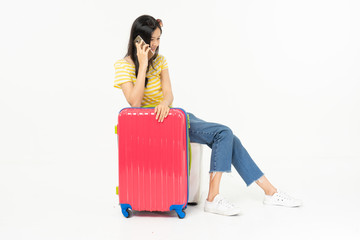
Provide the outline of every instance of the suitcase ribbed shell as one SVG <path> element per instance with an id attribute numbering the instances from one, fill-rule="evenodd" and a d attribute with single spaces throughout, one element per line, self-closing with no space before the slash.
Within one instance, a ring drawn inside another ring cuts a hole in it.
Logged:
<path id="1" fill-rule="evenodd" d="M 153 108 L 126 108 L 119 112 L 117 129 L 118 139 L 119 161 L 119 198 L 120 204 L 130 204 L 133 210 L 144 211 L 169 211 L 171 205 L 186 205 L 188 196 L 188 163 L 187 158 L 188 154 L 187 145 L 187 122 L 186 113 L 181 109 L 171 108 L 168 116 L 161 124 L 156 120 Z"/>

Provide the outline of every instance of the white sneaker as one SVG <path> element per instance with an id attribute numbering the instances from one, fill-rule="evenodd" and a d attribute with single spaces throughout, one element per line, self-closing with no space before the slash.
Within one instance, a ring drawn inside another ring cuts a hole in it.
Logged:
<path id="1" fill-rule="evenodd" d="M 275 194 L 271 196 L 269 195 L 265 195 L 264 202 L 262 203 L 269 205 L 273 205 L 289 207 L 298 207 L 302 205 L 302 201 L 298 199 L 296 199 L 292 197 L 286 193 L 278 189 L 276 193 Z"/>
<path id="2" fill-rule="evenodd" d="M 234 205 L 224 198 L 219 193 L 218 196 L 217 194 L 212 202 L 210 202 L 206 200 L 205 203 L 204 211 L 207 212 L 213 213 L 230 216 L 239 214 L 241 211 Z"/>

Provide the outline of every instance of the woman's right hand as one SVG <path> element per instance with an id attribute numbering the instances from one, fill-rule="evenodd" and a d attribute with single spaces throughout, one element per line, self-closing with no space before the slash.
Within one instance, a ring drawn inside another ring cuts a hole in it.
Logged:
<path id="1" fill-rule="evenodd" d="M 136 43 L 137 53 L 137 55 L 139 63 L 139 67 L 143 67 L 146 68 L 148 64 L 148 53 L 150 49 L 150 48 L 149 44 L 144 44 L 141 48 L 141 43 Z"/>

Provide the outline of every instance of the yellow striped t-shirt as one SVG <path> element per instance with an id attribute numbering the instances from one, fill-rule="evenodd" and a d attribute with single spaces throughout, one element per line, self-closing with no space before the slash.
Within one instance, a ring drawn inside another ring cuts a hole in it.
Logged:
<path id="1" fill-rule="evenodd" d="M 148 83 L 144 91 L 144 95 L 143 99 L 141 103 L 142 106 L 149 105 L 158 105 L 163 99 L 163 95 L 160 76 L 161 71 L 168 68 L 167 62 L 164 56 L 158 55 L 153 61 L 154 69 L 150 64 L 149 70 L 146 75 L 148 79 Z M 121 60 L 116 61 L 114 65 L 115 69 L 115 78 L 114 87 L 121 89 L 121 84 L 127 82 L 131 82 L 136 83 L 135 69 L 135 65 L 128 62 L 124 59 L 119 59 Z"/>

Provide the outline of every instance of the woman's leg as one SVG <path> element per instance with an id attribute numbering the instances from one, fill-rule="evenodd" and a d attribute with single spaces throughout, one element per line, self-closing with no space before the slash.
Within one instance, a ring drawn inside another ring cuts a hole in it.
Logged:
<path id="1" fill-rule="evenodd" d="M 225 126 L 220 124 L 207 122 L 200 119 L 189 113 L 190 121 L 190 127 L 189 131 L 190 141 L 194 142 L 208 145 L 212 150 L 211 154 L 210 169 L 210 179 L 208 201 L 212 201 L 217 194 L 219 194 L 219 189 L 222 172 L 231 172 L 231 163 L 233 143 L 233 136 L 232 132 L 229 128 Z"/>
<path id="2" fill-rule="evenodd" d="M 247 151 L 243 146 L 238 137 L 235 136 L 229 128 L 223 125 L 215 123 L 206 122 L 194 116 L 193 114 L 189 113 L 190 119 L 190 130 L 189 128 L 190 141 L 208 145 L 212 150 L 210 171 L 211 175 L 210 180 L 208 197 L 208 201 L 211 201 L 219 192 L 220 183 L 222 172 L 230 172 L 232 164 L 248 186 L 255 181 L 264 190 L 265 194 L 270 195 L 274 194 L 276 190 L 264 175 L 250 156 Z"/>
<path id="3" fill-rule="evenodd" d="M 267 204 L 286 206 L 299 206 L 302 204 L 300 200 L 296 200 L 283 192 L 278 192 L 277 190 L 268 180 L 252 159 L 237 137 L 232 132 L 228 127 L 220 124 L 206 122 L 189 113 L 190 119 L 190 128 L 189 133 L 190 141 L 208 145 L 212 149 L 210 169 L 211 177 L 209 187 L 209 191 L 207 204 L 209 204 L 219 192 L 220 183 L 222 172 L 231 172 L 231 163 L 233 165 L 248 186 L 254 182 L 254 181 L 264 190 Z M 230 215 L 238 210 L 231 208 L 229 212 L 224 215 Z"/>
<path id="4" fill-rule="evenodd" d="M 208 145 L 212 150 L 210 173 L 214 172 L 210 179 L 208 199 L 212 200 L 215 195 L 219 193 L 219 187 L 222 174 L 222 171 L 229 172 L 232 164 L 246 183 L 248 187 L 254 181 L 264 190 L 265 194 L 270 195 L 276 192 L 276 190 L 264 175 L 250 156 L 247 151 L 243 146 L 238 137 L 234 136 L 229 128 L 220 124 L 206 122 L 194 116 L 193 114 L 189 113 L 190 119 L 190 128 L 189 133 L 191 142 L 196 142 Z M 228 159 L 232 159 L 231 163 Z"/>
<path id="5" fill-rule="evenodd" d="M 246 182 L 247 186 L 251 185 L 254 181 L 263 189 L 266 195 L 273 195 L 276 191 L 276 189 L 269 181 L 264 175 L 250 156 L 247 151 L 243 146 L 238 137 L 237 138 L 234 134 L 233 150 L 232 163 L 235 168 L 243 179 Z"/>
<path id="6" fill-rule="evenodd" d="M 209 187 L 208 198 L 207 196 L 207 201 L 211 202 L 214 200 L 215 196 L 219 194 L 220 180 L 221 180 L 222 172 L 212 172 L 210 175 Z"/>
<path id="7" fill-rule="evenodd" d="M 269 181 L 265 176 L 262 176 L 261 178 L 256 181 L 257 185 L 262 188 L 265 194 L 270 196 L 274 195 L 277 191 L 277 190 Z"/>
<path id="8" fill-rule="evenodd" d="M 247 151 L 243 146 L 238 138 L 234 134 L 233 150 L 232 163 L 235 168 L 246 183 L 248 187 L 250 185 L 255 181 L 257 185 L 263 189 L 266 195 L 273 195 L 277 190 L 269 181 L 264 175 L 250 156 Z"/>

